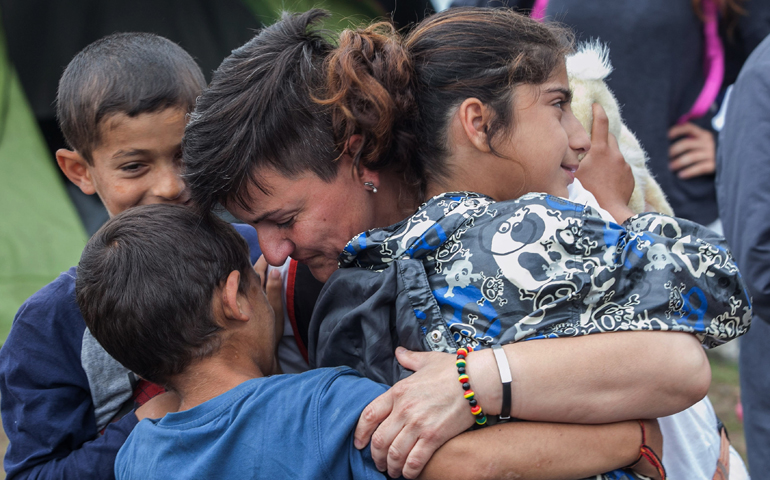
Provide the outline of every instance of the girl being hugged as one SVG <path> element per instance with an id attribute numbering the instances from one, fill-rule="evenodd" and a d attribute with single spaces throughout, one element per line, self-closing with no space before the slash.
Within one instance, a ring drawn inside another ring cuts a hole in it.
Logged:
<path id="1" fill-rule="evenodd" d="M 342 34 L 339 47 L 328 60 L 327 103 L 332 108 L 337 136 L 359 165 L 381 171 L 385 161 L 402 173 L 419 165 L 426 202 L 411 217 L 388 227 L 369 230 L 351 239 L 339 257 L 340 268 L 329 280 L 315 309 L 310 331 L 311 356 L 316 366 L 349 365 L 382 382 L 393 383 L 408 374 L 395 357 L 393 347 L 454 353 L 460 348 L 476 350 L 525 340 L 577 336 L 606 332 L 654 330 L 692 333 L 708 348 L 746 333 L 751 317 L 751 302 L 723 239 L 697 223 L 650 212 L 633 216 L 627 204 L 633 185 L 612 181 L 595 165 L 582 179 L 608 213 L 565 200 L 583 158 L 590 164 L 591 140 L 571 112 L 565 56 L 573 47 L 570 34 L 556 26 L 543 26 L 506 10 L 452 9 L 423 21 L 402 41 L 375 28 Z M 719 448 L 687 458 L 668 460 L 676 472 L 703 468 L 703 478 L 712 478 Z M 687 412 L 660 424 L 663 431 L 697 430 L 699 421 Z M 370 119 L 393 119 L 389 129 L 371 124 Z M 604 133 L 603 142 L 594 142 L 594 150 L 615 141 Z M 403 73 L 401 78 L 380 75 L 382 71 Z M 719 434 L 709 430 L 711 444 L 718 443 Z M 401 107 L 409 97 L 416 99 L 414 107 Z M 707 402 L 697 405 L 698 412 L 712 408 Z M 607 120 L 596 108 L 597 122 Z M 369 180 L 375 188 L 382 188 L 376 178 Z M 392 102 L 383 101 L 387 90 Z"/>
<path id="2" fill-rule="evenodd" d="M 626 204 L 631 192 L 626 186 L 607 183 L 594 190 L 601 206 L 613 215 L 617 223 L 603 219 L 595 209 L 565 200 L 579 166 L 591 148 L 591 139 L 571 112 L 565 56 L 572 49 L 571 35 L 555 26 L 539 24 L 506 10 L 456 8 L 436 15 L 419 24 L 402 43 L 375 30 L 342 33 L 338 50 L 328 59 L 328 92 L 338 135 L 359 168 L 382 169 L 384 164 L 417 164 L 423 175 L 420 186 L 428 199 L 411 217 L 388 227 L 369 230 L 351 239 L 340 256 L 340 269 L 328 281 L 313 318 L 316 365 L 352 364 L 366 372 L 374 366 L 346 357 L 348 350 L 334 347 L 344 333 L 362 322 L 390 329 L 391 308 L 395 308 L 397 343 L 410 349 L 453 352 L 460 347 L 481 348 L 528 339 L 566 337 L 625 330 L 663 330 L 693 333 L 708 347 L 718 345 L 747 331 L 752 309 L 737 269 L 721 237 L 693 222 L 650 212 L 634 216 Z M 401 283 L 392 301 L 375 310 L 363 300 L 394 277 Z M 394 383 L 401 375 L 393 354 L 378 358 L 394 367 L 376 369 L 382 381 Z M 371 286 L 362 295 L 359 309 L 350 309 L 359 282 Z M 411 96 L 417 113 L 398 111 L 399 99 Z M 376 76 L 379 70 L 404 73 L 398 81 Z M 389 130 L 370 122 L 391 118 Z M 367 351 L 378 345 L 365 345 L 369 337 L 358 337 Z M 403 138 L 420 141 L 404 149 Z M 405 273 L 391 278 L 385 271 Z M 382 101 L 386 91 L 394 101 Z M 372 188 L 381 188 L 375 175 Z M 600 183 L 588 177 L 584 184 Z"/>

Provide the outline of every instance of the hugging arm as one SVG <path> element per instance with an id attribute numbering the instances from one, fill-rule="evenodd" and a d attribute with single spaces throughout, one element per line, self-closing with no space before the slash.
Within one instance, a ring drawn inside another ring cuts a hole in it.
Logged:
<path id="1" fill-rule="evenodd" d="M 448 441 L 433 456 L 420 475 L 419 479 L 482 479 L 523 478 L 530 480 L 545 480 L 571 478 L 585 478 L 626 467 L 637 461 L 640 451 L 641 431 L 638 421 L 628 421 L 619 423 L 603 425 L 579 425 L 527 422 L 507 423 L 465 433 Z M 647 441 L 655 452 L 662 452 L 662 438 L 656 421 L 645 421 Z M 660 478 L 652 465 L 644 461 L 634 466 L 634 472 L 656 479 Z M 405 476 L 410 474 L 407 465 L 404 469 Z"/>
<path id="2" fill-rule="evenodd" d="M 617 332 L 598 335 L 516 343 L 504 346 L 513 377 L 511 415 L 518 419 L 570 423 L 608 423 L 639 418 L 655 418 L 672 414 L 687 408 L 705 396 L 710 380 L 710 368 L 702 348 L 695 337 L 690 334 L 662 332 Z M 419 471 L 439 446 L 473 425 L 474 420 L 457 378 L 454 354 L 411 352 L 401 349 L 396 353 L 402 365 L 417 373 L 399 382 L 364 409 L 356 431 L 356 445 L 362 447 L 371 439 L 372 456 L 378 466 L 393 466 L 393 474 L 406 464 L 408 473 Z M 502 403 L 502 388 L 497 366 L 490 348 L 469 355 L 467 369 L 477 400 L 488 415 L 499 414 Z"/>

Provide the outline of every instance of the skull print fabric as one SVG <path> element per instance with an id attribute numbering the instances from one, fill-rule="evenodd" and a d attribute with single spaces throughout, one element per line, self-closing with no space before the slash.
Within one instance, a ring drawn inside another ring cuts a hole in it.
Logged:
<path id="1" fill-rule="evenodd" d="M 400 345 L 412 350 L 454 352 L 461 346 L 485 347 L 530 339 L 564 337 L 625 330 L 668 330 L 694 333 L 706 347 L 718 345 L 747 332 L 751 318 L 751 304 L 741 277 L 721 237 L 694 222 L 654 213 L 640 214 L 620 225 L 604 220 L 591 208 L 544 194 L 531 194 L 503 203 L 475 193 L 447 193 L 430 199 L 411 217 L 391 227 L 364 232 L 350 241 L 339 258 L 341 268 L 328 280 L 316 304 L 309 330 L 309 354 L 312 368 L 347 365 L 374 380 L 391 385 L 412 373 L 399 365 L 393 351 Z M 647 479 L 628 470 L 616 470 L 592 478 L 604 480 Z"/>
<path id="2" fill-rule="evenodd" d="M 510 202 L 495 202 L 487 197 L 470 193 L 443 194 L 425 203 L 415 215 L 393 227 L 363 233 L 349 243 L 340 258 L 340 266 L 382 271 L 398 260 L 413 259 L 422 261 L 430 288 L 450 336 L 449 351 L 461 346 L 482 347 L 527 339 L 572 336 L 622 330 L 668 330 L 694 333 L 709 348 L 747 332 L 751 316 L 751 304 L 736 267 L 721 238 L 696 223 L 653 213 L 637 215 L 621 226 L 604 220 L 590 208 L 544 194 L 531 194 Z M 428 314 L 415 307 L 414 314 L 418 319 Z"/>

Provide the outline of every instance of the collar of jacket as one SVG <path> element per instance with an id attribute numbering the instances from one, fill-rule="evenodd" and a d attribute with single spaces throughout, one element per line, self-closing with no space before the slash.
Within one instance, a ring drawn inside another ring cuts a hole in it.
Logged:
<path id="1" fill-rule="evenodd" d="M 340 268 L 356 267 L 381 270 L 387 267 L 392 261 L 404 258 L 422 259 L 434 254 L 438 248 L 471 218 L 490 213 L 488 208 L 495 203 L 493 199 L 481 194 L 470 192 L 449 192 L 435 196 L 419 207 L 416 213 L 407 219 L 385 228 L 369 230 L 354 237 L 346 246 L 339 258 Z"/>

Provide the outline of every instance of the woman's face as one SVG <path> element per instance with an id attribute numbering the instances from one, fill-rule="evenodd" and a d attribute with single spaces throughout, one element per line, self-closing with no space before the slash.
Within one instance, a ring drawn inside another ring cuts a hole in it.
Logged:
<path id="1" fill-rule="evenodd" d="M 269 195 L 252 185 L 248 186 L 251 201 L 249 210 L 233 205 L 228 205 L 228 209 L 236 218 L 255 227 L 257 231 L 261 248 L 268 263 L 275 266 L 281 266 L 289 256 L 298 261 L 307 265 L 318 280 L 325 282 L 338 267 L 337 258 L 349 240 L 358 234 L 374 227 L 373 193 L 364 186 L 362 180 L 351 172 L 351 166 L 342 160 L 336 178 L 328 183 L 311 172 L 307 172 L 294 178 L 288 178 L 268 167 L 261 169 L 258 174 Z"/>
<path id="2" fill-rule="evenodd" d="M 503 172 L 496 177 L 504 181 L 518 177 L 522 182 L 515 182 L 516 186 L 524 185 L 511 194 L 511 198 L 530 192 L 542 192 L 567 198 L 567 186 L 573 182 L 581 158 L 590 148 L 590 138 L 571 110 L 571 96 L 566 69 L 563 65 L 542 85 L 519 85 L 515 87 L 513 105 L 513 124 L 512 133 L 506 136 L 501 134 L 495 148 L 506 160 L 514 160 L 508 176 Z"/>

